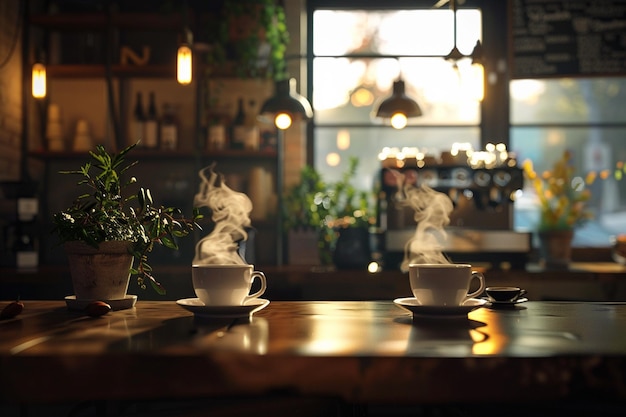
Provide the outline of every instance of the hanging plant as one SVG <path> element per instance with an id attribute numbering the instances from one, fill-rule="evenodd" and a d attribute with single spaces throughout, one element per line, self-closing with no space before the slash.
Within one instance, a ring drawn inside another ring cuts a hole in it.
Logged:
<path id="1" fill-rule="evenodd" d="M 285 54 L 289 39 L 284 8 L 274 0 L 224 0 L 218 20 L 215 25 L 208 25 L 215 29 L 209 36 L 212 47 L 208 58 L 208 62 L 212 68 L 217 69 L 221 66 L 232 66 L 235 75 L 244 78 L 256 78 L 283 79 L 287 77 L 286 70 Z"/>

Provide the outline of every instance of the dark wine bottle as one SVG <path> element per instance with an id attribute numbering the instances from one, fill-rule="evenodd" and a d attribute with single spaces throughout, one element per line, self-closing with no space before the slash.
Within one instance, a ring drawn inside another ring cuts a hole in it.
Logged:
<path id="1" fill-rule="evenodd" d="M 238 100 L 238 105 L 236 114 L 231 127 L 231 148 L 236 149 L 244 149 L 245 145 L 246 137 L 245 125 L 246 119 L 246 114 L 244 109 L 243 98 L 240 97 Z"/>
<path id="2" fill-rule="evenodd" d="M 154 92 L 150 92 L 149 99 L 148 110 L 147 115 L 144 126 L 144 143 L 146 148 L 154 149 L 158 147 L 158 117 L 156 107 L 155 96 Z"/>
<path id="3" fill-rule="evenodd" d="M 173 105 L 169 103 L 165 103 L 163 106 L 163 114 L 160 126 L 160 139 L 161 149 L 168 150 L 174 150 L 178 148 L 178 122 Z"/>
<path id="4" fill-rule="evenodd" d="M 139 141 L 140 145 L 144 145 L 143 140 L 146 117 L 144 112 L 142 96 L 142 92 L 137 92 L 136 95 L 135 106 L 133 112 L 133 116 L 131 120 L 129 132 L 128 145 L 133 144 Z"/>

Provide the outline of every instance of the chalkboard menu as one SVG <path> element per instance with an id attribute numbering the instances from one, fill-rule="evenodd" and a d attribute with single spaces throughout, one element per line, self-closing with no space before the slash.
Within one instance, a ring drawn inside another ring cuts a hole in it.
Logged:
<path id="1" fill-rule="evenodd" d="M 566 76 L 599 76 L 626 75 L 626 0 L 510 0 L 511 18 L 511 27 L 510 46 L 513 78 L 536 78 Z"/>

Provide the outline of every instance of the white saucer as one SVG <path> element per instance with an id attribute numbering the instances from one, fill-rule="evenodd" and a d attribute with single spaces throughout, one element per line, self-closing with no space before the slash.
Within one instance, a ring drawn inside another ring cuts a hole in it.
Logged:
<path id="1" fill-rule="evenodd" d="M 472 311 L 482 307 L 488 303 L 487 300 L 474 298 L 467 300 L 463 305 L 455 306 L 440 306 L 420 305 L 414 297 L 408 297 L 404 298 L 399 298 L 394 300 L 394 304 L 410 312 L 415 316 L 442 317 L 454 317 L 465 316 Z"/>
<path id="2" fill-rule="evenodd" d="M 523 297 L 513 301 L 498 301 L 492 300 L 488 298 L 485 299 L 487 302 L 489 306 L 496 307 L 511 307 L 521 303 L 527 302 L 529 298 Z"/>
<path id="3" fill-rule="evenodd" d="M 65 299 L 68 309 L 73 310 L 84 310 L 88 304 L 94 301 L 102 301 L 110 305 L 112 310 L 120 310 L 132 308 L 135 304 L 137 300 L 137 295 L 126 295 L 124 299 L 110 300 L 104 300 L 82 299 L 76 299 L 75 294 L 70 296 L 66 296 Z"/>
<path id="4" fill-rule="evenodd" d="M 261 310 L 271 303 L 266 299 L 258 298 L 250 300 L 244 305 L 236 306 L 207 306 L 197 298 L 178 299 L 176 303 L 180 306 L 193 313 L 195 316 L 203 318 L 234 318 L 249 317 L 255 312 Z"/>

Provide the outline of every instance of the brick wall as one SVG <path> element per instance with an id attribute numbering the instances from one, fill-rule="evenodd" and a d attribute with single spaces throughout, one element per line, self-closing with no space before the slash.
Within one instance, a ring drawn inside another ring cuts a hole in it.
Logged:
<path id="1" fill-rule="evenodd" d="M 21 143 L 23 135 L 22 128 L 22 67 L 21 18 L 19 8 L 20 0 L 1 0 L 0 5 L 0 181 L 12 181 L 19 180 L 20 174 L 20 167 Z"/>

